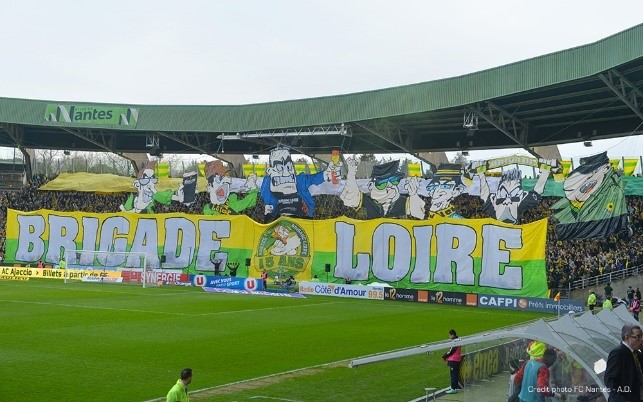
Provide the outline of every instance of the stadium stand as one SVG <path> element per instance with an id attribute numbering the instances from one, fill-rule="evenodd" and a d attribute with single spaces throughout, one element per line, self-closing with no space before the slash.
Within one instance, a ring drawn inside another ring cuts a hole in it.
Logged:
<path id="1" fill-rule="evenodd" d="M 555 228 L 549 207 L 555 202 L 557 198 L 545 197 L 542 203 L 526 212 L 523 218 L 525 223 L 545 218 L 550 219 L 546 256 L 547 260 L 549 287 L 553 289 L 567 289 L 575 281 L 619 271 L 638 266 L 643 265 L 643 249 L 631 245 L 643 243 L 643 197 L 629 196 L 628 203 L 630 222 L 629 231 L 605 238 L 568 241 L 562 242 L 556 238 Z M 49 180 L 43 175 L 36 175 L 31 185 L 12 191 L 0 191 L 0 257 L 4 258 L 7 208 L 25 211 L 34 211 L 40 209 L 50 209 L 60 211 L 80 211 L 102 213 L 117 212 L 119 205 L 125 201 L 127 194 L 103 194 L 82 192 L 56 191 L 42 191 L 37 189 Z M 353 209 L 345 207 L 336 196 L 320 195 L 316 197 L 315 219 L 335 218 L 343 215 L 348 217 L 359 218 Z M 482 203 L 478 197 L 464 195 L 456 199 L 456 208 L 464 218 L 481 218 L 486 217 L 482 210 Z M 196 202 L 189 206 L 179 203 L 162 206 L 155 212 L 162 213 L 177 212 L 191 214 L 200 214 L 208 200 L 206 193 L 198 193 Z M 265 223 L 264 208 L 260 200 L 255 208 L 246 211 L 247 215 L 258 222 Z"/>

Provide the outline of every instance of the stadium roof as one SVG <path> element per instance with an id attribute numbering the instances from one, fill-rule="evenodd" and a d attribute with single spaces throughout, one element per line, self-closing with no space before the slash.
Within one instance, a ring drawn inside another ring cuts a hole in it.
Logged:
<path id="1" fill-rule="evenodd" d="M 462 76 L 403 86 L 336 96 L 247 105 L 201 106 L 123 105 L 0 98 L 0 146 L 16 146 L 24 148 L 107 151 L 118 153 L 147 151 L 158 145 L 158 152 L 220 154 L 260 154 L 279 144 L 310 155 L 325 153 L 338 148 L 349 153 L 425 152 L 520 147 L 528 149 L 538 146 L 640 134 L 643 112 L 643 23 L 619 33 L 590 44 Z"/>
<path id="2" fill-rule="evenodd" d="M 348 365 L 352 368 L 379 362 L 432 352 L 437 350 L 446 349 L 453 345 L 463 346 L 483 343 L 491 341 L 521 338 L 541 341 L 567 354 L 579 364 L 593 381 L 602 391 L 606 400 L 608 396 L 602 375 L 610 350 L 618 346 L 621 341 L 621 328 L 626 324 L 639 325 L 623 304 L 612 311 L 608 310 L 602 310 L 595 315 L 588 311 L 579 316 L 572 317 L 566 314 L 558 318 L 547 320 L 541 319 L 525 325 L 508 328 L 503 328 L 487 333 L 458 338 L 454 341 L 442 341 L 407 349 L 356 359 Z"/>

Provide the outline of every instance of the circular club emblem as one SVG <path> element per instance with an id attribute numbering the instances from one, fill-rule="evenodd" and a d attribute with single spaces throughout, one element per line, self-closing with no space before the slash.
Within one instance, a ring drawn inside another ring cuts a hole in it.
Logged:
<path id="1" fill-rule="evenodd" d="M 521 297 L 518 302 L 519 307 L 523 309 L 528 307 L 528 301 L 526 299 L 522 298 Z"/>
<path id="2" fill-rule="evenodd" d="M 259 238 L 256 256 L 260 270 L 265 269 L 271 272 L 275 275 L 286 277 L 290 275 L 294 276 L 298 273 L 303 272 L 309 264 L 311 250 L 308 236 L 302 227 L 290 220 L 282 219 L 269 226 Z"/>

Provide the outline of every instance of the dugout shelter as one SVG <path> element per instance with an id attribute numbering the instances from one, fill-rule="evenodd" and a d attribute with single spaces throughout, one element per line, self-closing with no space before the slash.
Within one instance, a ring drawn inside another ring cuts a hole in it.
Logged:
<path id="1" fill-rule="evenodd" d="M 443 341 L 352 360 L 349 364 L 350 369 L 394 359 L 402 359 L 446 349 L 454 345 L 463 347 L 466 356 L 468 346 L 483 345 L 486 349 L 504 347 L 509 342 L 520 340 L 533 341 L 538 340 L 562 352 L 564 356 L 568 356 L 574 367 L 583 372 L 583 376 L 569 379 L 569 383 L 557 385 L 561 388 L 565 388 L 576 397 L 589 393 L 601 393 L 607 401 L 609 395 L 603 379 L 607 359 L 610 351 L 618 346 L 621 340 L 621 329 L 624 324 L 639 325 L 624 305 L 612 310 L 602 310 L 595 315 L 588 311 L 574 316 L 564 313 L 551 319 L 540 319 L 530 323 L 509 328 L 503 328 L 484 333 L 461 337 L 454 341 Z M 465 385 L 465 400 L 485 401 L 486 382 L 495 381 L 495 377 L 508 369 L 510 354 L 501 354 L 501 361 L 495 373 L 489 372 L 489 377 L 476 384 L 472 383 Z"/>

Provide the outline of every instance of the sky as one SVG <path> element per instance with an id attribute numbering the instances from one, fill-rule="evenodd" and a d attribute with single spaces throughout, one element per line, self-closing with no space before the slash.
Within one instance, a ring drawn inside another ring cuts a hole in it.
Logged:
<path id="1" fill-rule="evenodd" d="M 594 42 L 641 23 L 643 0 L 617 0 L 607 3 L 595 0 L 481 1 L 373 0 L 269 0 L 245 1 L 186 0 L 180 1 L 152 0 L 69 1 L 1 0 L 3 19 L 0 29 L 3 61 L 0 65 L 0 97 L 83 102 L 167 105 L 208 105 L 247 104 L 335 95 L 372 90 L 462 75 Z M 610 156 L 638 156 L 643 150 L 638 137 L 593 142 L 591 149 L 578 144 L 560 146 L 563 156 L 579 157 L 607 150 Z M 470 159 L 507 155 L 520 150 L 471 151 Z"/>

